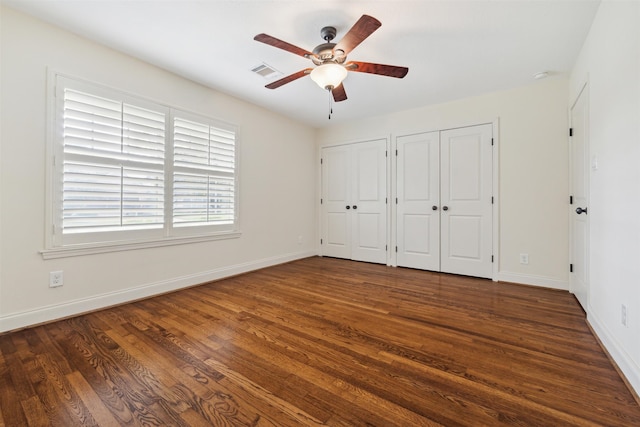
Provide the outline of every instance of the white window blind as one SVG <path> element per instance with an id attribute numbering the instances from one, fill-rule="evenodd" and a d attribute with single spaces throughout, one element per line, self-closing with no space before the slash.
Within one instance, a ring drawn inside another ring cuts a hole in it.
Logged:
<path id="1" fill-rule="evenodd" d="M 173 212 L 173 221 L 176 226 L 192 225 L 205 223 L 214 224 L 233 224 L 235 213 L 235 133 L 212 125 L 175 117 L 173 122 L 174 136 L 174 170 L 173 183 L 174 187 Z"/>
<path id="2" fill-rule="evenodd" d="M 164 190 L 165 114 L 70 89 L 64 89 L 63 134 L 64 155 L 62 197 L 62 233 L 90 232 L 155 227 L 162 227 L 164 220 Z"/>
<path id="3" fill-rule="evenodd" d="M 55 127 L 52 150 L 51 201 L 52 234 L 47 247 L 55 248 L 70 245 L 89 245 L 109 242 L 146 241 L 173 240 L 184 237 L 237 235 L 237 201 L 236 132 L 234 126 L 86 82 L 56 75 L 54 119 Z"/>

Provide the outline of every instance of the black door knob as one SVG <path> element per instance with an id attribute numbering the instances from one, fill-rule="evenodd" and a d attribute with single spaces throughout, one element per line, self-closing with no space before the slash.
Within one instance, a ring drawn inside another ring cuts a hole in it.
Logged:
<path id="1" fill-rule="evenodd" d="M 448 206 L 443 206 L 443 208 L 441 208 L 445 211 L 448 211 L 449 207 L 448 209 Z"/>
<path id="2" fill-rule="evenodd" d="M 348 204 L 346 207 L 347 211 L 348 210 L 351 208 Z"/>
<path id="3" fill-rule="evenodd" d="M 577 215 L 578 214 L 583 214 L 581 213 L 587 214 L 587 210 L 586 206 L 585 208 L 578 207 L 576 210 Z"/>
<path id="4" fill-rule="evenodd" d="M 432 205 L 432 210 L 435 211 L 439 208 L 435 205 L 433 207 Z"/>
<path id="5" fill-rule="evenodd" d="M 353 205 L 352 207 L 354 210 L 357 209 L 357 205 Z"/>

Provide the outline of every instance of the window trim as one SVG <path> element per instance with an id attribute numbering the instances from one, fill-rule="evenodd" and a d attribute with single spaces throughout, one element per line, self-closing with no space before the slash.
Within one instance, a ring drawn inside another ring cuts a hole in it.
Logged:
<path id="1" fill-rule="evenodd" d="M 240 134 L 238 126 L 217 118 L 169 105 L 162 102 L 49 69 L 47 73 L 47 117 L 46 152 L 45 231 L 44 248 L 39 252 L 44 259 L 48 259 L 176 245 L 237 238 L 241 237 L 240 224 L 240 192 L 239 186 L 240 164 Z M 61 190 L 63 173 L 60 166 L 55 163 L 64 160 L 62 137 L 62 120 L 59 120 L 60 103 L 64 101 L 57 96 L 58 84 L 67 86 L 67 82 L 72 82 L 71 88 L 86 87 L 88 92 L 98 95 L 111 94 L 115 97 L 141 102 L 142 106 L 151 105 L 166 111 L 166 140 L 169 144 L 163 169 L 165 177 L 165 195 L 173 191 L 173 119 L 177 116 L 182 118 L 203 120 L 208 125 L 234 132 L 234 150 L 235 154 L 234 177 L 234 217 L 232 227 L 226 227 L 214 224 L 177 227 L 173 226 L 172 209 L 166 210 L 174 202 L 165 196 L 165 218 L 164 225 L 152 233 L 137 233 L 142 230 L 104 232 L 108 239 L 87 239 L 92 233 L 78 233 L 85 238 L 62 240 L 62 232 L 56 227 L 61 227 L 61 197 L 55 197 L 55 192 Z"/>
<path id="2" fill-rule="evenodd" d="M 179 237 L 167 237 L 159 239 L 147 239 L 97 243 L 69 245 L 61 247 L 43 249 L 39 252 L 44 260 L 96 254 L 123 251 L 178 245 L 239 238 L 243 234 L 239 231 L 231 231 L 229 232 L 220 232 L 195 236 Z"/>

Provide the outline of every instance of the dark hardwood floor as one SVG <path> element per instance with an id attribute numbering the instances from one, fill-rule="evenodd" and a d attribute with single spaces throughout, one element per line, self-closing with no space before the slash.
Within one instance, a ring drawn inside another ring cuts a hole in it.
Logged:
<path id="1" fill-rule="evenodd" d="M 565 292 L 420 271 L 317 257 L 302 260 L 173 293 L 0 336 L 0 426 L 141 426 L 316 426 L 520 425 L 525 426 L 640 426 L 640 408 L 595 339 L 574 297 Z"/>

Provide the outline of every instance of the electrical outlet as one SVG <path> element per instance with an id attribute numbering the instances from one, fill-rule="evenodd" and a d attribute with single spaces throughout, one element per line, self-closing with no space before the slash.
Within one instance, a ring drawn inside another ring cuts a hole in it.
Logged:
<path id="1" fill-rule="evenodd" d="M 50 273 L 50 278 L 49 287 L 52 288 L 63 286 L 63 271 L 53 271 L 51 272 Z"/>
<path id="2" fill-rule="evenodd" d="M 528 254 L 524 253 L 521 253 L 520 256 L 520 263 L 526 265 L 529 263 L 529 259 Z"/>
<path id="3" fill-rule="evenodd" d="M 623 303 L 621 306 L 621 322 L 623 326 L 627 327 L 627 309 L 625 305 Z"/>

